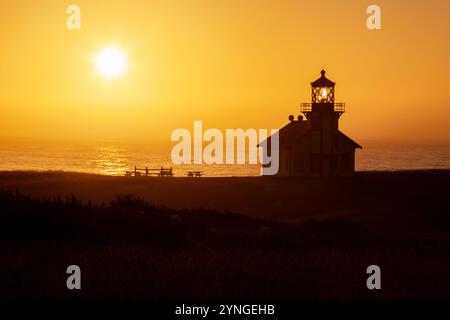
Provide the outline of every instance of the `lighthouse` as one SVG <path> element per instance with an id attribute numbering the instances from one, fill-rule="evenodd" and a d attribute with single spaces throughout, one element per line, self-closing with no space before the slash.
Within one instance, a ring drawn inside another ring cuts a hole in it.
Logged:
<path id="1" fill-rule="evenodd" d="M 316 176 L 320 177 L 339 176 L 349 176 L 354 174 L 355 168 L 355 151 L 361 146 L 339 130 L 339 121 L 345 110 L 345 103 L 335 103 L 335 83 L 326 77 L 326 71 L 322 69 L 320 78 L 311 83 L 311 102 L 301 103 L 300 108 L 300 114 L 296 120 L 294 116 L 289 116 L 289 123 L 279 130 L 279 167 L 278 176 Z M 270 136 L 266 144 L 270 147 Z"/>

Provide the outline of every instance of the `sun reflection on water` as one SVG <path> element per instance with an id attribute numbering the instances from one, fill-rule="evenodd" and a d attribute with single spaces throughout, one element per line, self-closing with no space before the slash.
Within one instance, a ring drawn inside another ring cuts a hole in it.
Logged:
<path id="1" fill-rule="evenodd" d="M 90 161 L 95 168 L 95 171 L 100 174 L 111 175 L 123 175 L 126 170 L 130 167 L 130 163 L 128 158 L 127 158 L 125 150 L 122 148 L 111 146 L 105 147 L 100 147 L 96 153 L 93 159 Z"/>

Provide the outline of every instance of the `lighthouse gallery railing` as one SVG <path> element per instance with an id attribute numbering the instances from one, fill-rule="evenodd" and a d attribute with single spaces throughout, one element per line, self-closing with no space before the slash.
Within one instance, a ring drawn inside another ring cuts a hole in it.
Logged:
<path id="1" fill-rule="evenodd" d="M 312 110 L 312 103 L 301 103 L 300 106 L 300 112 L 311 112 Z M 334 111 L 342 113 L 345 112 L 345 103 L 334 103 Z"/>

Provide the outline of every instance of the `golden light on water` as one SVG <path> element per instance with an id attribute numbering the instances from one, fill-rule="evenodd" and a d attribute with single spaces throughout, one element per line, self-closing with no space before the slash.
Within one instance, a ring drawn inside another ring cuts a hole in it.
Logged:
<path id="1" fill-rule="evenodd" d="M 126 156 L 126 152 L 122 148 L 112 147 L 103 147 L 99 149 L 95 157 L 92 162 L 95 164 L 96 172 L 101 174 L 112 175 L 123 175 L 126 170 L 130 168 L 129 160 Z"/>

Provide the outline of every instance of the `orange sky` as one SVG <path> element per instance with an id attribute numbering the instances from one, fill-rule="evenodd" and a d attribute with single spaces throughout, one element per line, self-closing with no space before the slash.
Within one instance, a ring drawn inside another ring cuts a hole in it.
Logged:
<path id="1" fill-rule="evenodd" d="M 382 31 L 369 31 L 366 27 L 366 8 L 372 1 L 315 1 L 209 0 L 173 1 L 101 0 L 69 1 L 49 0 L 31 1 L 17 0 L 3 3 L 0 13 L 1 48 L 0 53 L 0 96 L 1 116 L 0 139 L 74 140 L 103 139 L 139 140 L 148 143 L 172 145 L 170 138 L 171 131 L 180 127 L 191 128 L 194 120 L 203 120 L 205 127 L 230 128 L 275 128 L 283 126 L 290 114 L 298 115 L 298 103 L 310 100 L 309 83 L 319 77 L 321 68 L 325 68 L 330 79 L 337 82 L 336 100 L 347 103 L 347 112 L 341 119 L 341 129 L 354 139 L 401 140 L 450 140 L 450 80 L 450 40 L 450 1 L 376 1 L 382 10 Z M 122 77 L 112 80 L 103 79 L 92 64 L 93 56 L 104 46 L 115 46 L 127 53 L 129 64 L 128 69 Z M 70 32 L 66 27 L 66 7 L 72 3 L 80 6 L 82 11 L 82 30 Z"/>

